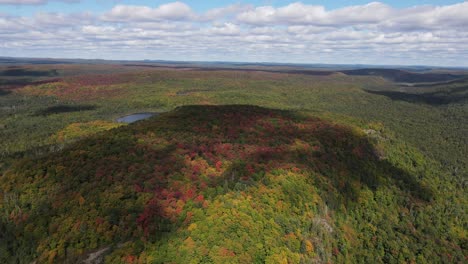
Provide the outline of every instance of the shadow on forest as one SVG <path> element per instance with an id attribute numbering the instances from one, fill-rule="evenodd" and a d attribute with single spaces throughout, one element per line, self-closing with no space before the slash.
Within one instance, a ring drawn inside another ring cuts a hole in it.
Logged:
<path id="1" fill-rule="evenodd" d="M 42 110 L 36 112 L 35 116 L 43 116 L 55 114 L 68 113 L 72 112 L 91 111 L 97 109 L 97 106 L 91 105 L 58 105 L 56 106 L 52 106 Z"/>
<path id="2" fill-rule="evenodd" d="M 331 209 L 337 209 L 355 204 L 363 185 L 374 191 L 380 187 L 393 185 L 415 199 L 429 201 L 433 198 L 433 191 L 420 183 L 415 176 L 379 157 L 367 137 L 357 135 L 348 127 L 336 125 L 320 119 L 312 119 L 310 128 L 294 129 L 287 125 L 269 130 L 260 138 L 251 131 L 261 129 L 262 121 L 281 118 L 298 123 L 305 122 L 306 117 L 291 112 L 239 105 L 235 106 L 185 106 L 155 118 L 78 141 L 61 151 L 38 159 L 27 159 L 17 164 L 14 170 L 20 175 L 35 175 L 48 186 L 53 186 L 57 191 L 56 196 L 45 199 L 29 213 L 31 221 L 38 219 L 47 223 L 54 215 L 76 213 L 87 208 L 99 208 L 101 217 L 116 226 L 123 226 L 133 232 L 115 233 L 115 240 L 121 242 L 139 238 L 137 234 L 152 234 L 150 241 L 157 241 L 178 227 L 163 216 L 170 205 L 164 202 L 177 200 L 184 196 L 180 183 L 184 182 L 193 188 L 205 184 L 212 187 L 227 186 L 229 190 L 241 190 L 249 186 L 253 186 L 265 179 L 261 171 L 273 170 L 290 164 L 314 175 L 309 179 L 320 191 L 320 195 Z M 219 142 L 254 146 L 253 151 L 245 152 L 241 159 L 230 159 L 234 163 L 226 169 L 221 177 L 202 179 L 196 175 L 188 176 L 187 158 L 191 155 L 207 158 L 214 153 L 218 155 L 214 149 L 205 152 L 201 146 L 209 148 Z M 312 151 L 291 150 L 288 146 L 297 141 L 320 143 L 320 149 Z M 92 201 L 96 204 L 85 203 L 81 206 L 67 201 L 78 193 L 83 196 L 85 201 Z M 145 135 L 156 131 L 163 131 L 156 137 L 138 140 L 134 135 Z M 137 203 L 137 193 L 145 193 L 150 199 L 143 205 Z M 245 166 L 250 162 L 260 173 L 250 175 Z M 43 238 L 39 235 L 30 239 L 35 246 Z M 52 207 L 52 201 L 64 202 L 60 207 Z M 109 190 L 119 190 L 119 196 L 109 195 Z M 70 254 L 67 258 L 81 258 L 85 256 Z M 157 142 L 174 142 L 178 142 L 160 146 Z M 16 186 L 19 193 L 25 186 Z M 198 128 L 207 130 L 197 132 Z M 271 152 L 270 148 L 280 150 Z M 20 233 L 25 230 L 14 230 Z"/>
<path id="3" fill-rule="evenodd" d="M 463 87 L 459 87 L 445 92 L 438 92 L 424 93 L 418 94 L 401 92 L 391 91 L 376 91 L 366 90 L 367 93 L 378 95 L 382 95 L 387 97 L 395 101 L 403 101 L 413 103 L 422 103 L 436 106 L 445 105 L 453 103 L 457 103 L 465 101 L 468 99 L 468 86 Z"/>
<path id="4" fill-rule="evenodd" d="M 2 89 L 0 89 L 0 96 L 3 96 L 7 95 L 11 93 L 11 91 Z"/>
<path id="5" fill-rule="evenodd" d="M 312 179 L 320 190 L 330 190 L 323 193 L 328 203 L 336 208 L 342 204 L 347 205 L 358 198 L 361 186 L 365 185 L 373 191 L 380 187 L 393 185 L 416 199 L 430 201 L 433 197 L 433 191 L 422 184 L 415 176 L 383 159 L 378 156 L 368 137 L 356 135 L 349 127 L 335 125 L 323 120 L 315 119 L 320 125 L 312 130 L 288 132 L 280 129 L 263 136 L 268 141 L 262 141 L 254 136 L 243 140 L 242 144 L 257 146 L 255 151 L 251 152 L 240 160 L 234 160 L 233 164 L 225 170 L 222 177 L 213 179 L 208 184 L 213 187 L 222 186 L 227 183 L 230 189 L 236 189 L 255 184 L 263 178 L 243 177 L 249 174 L 246 169 L 246 164 L 251 164 L 262 171 L 275 169 L 290 164 L 319 176 Z M 66 181 L 67 189 L 77 188 L 81 184 L 95 181 L 94 177 L 99 167 L 112 169 L 114 175 L 121 175 L 112 177 L 112 182 L 119 181 L 129 183 L 150 181 L 156 190 L 161 190 L 166 187 L 170 177 L 184 168 L 184 162 L 176 156 L 178 146 L 170 145 L 160 149 L 149 146 L 145 149 L 133 150 L 136 146 L 134 140 L 123 135 L 152 130 L 162 124 L 150 120 L 141 122 L 137 125 L 118 129 L 120 136 L 104 135 L 100 137 L 81 140 L 73 144 L 60 153 L 56 153 L 46 159 L 54 158 L 55 162 L 77 170 L 76 173 L 70 173 L 71 179 Z M 217 137 L 216 133 L 224 133 L 237 123 L 240 128 L 245 121 L 226 118 L 225 114 L 235 111 L 239 119 L 249 119 L 250 124 L 257 126 L 259 119 L 280 117 L 293 119 L 299 123 L 303 117 L 287 111 L 274 110 L 250 106 L 184 106 L 173 111 L 166 118 L 166 135 L 188 132 L 195 136 L 193 124 L 205 124 L 215 122 L 220 131 L 210 135 L 211 131 L 202 134 L 209 140 Z M 319 151 L 299 152 L 280 147 L 289 144 L 297 140 L 307 142 L 318 141 L 321 147 Z M 128 179 L 130 168 L 140 164 L 152 164 L 151 167 L 158 171 L 157 176 L 153 174 L 137 174 Z M 86 150 L 97 157 L 88 157 L 84 160 L 70 159 L 66 158 L 73 149 Z M 87 106 L 58 106 L 47 111 L 51 113 L 76 110 Z M 197 143 L 188 141 L 184 144 L 193 144 L 194 154 L 205 155 L 197 149 Z M 234 143 L 240 138 L 232 140 L 225 134 L 220 137 L 226 142 Z M 265 151 L 265 147 L 273 145 L 279 146 L 278 151 Z M 92 105 L 87 107 L 91 110 L 95 108 Z M 102 192 L 107 187 L 103 183 Z M 100 188 L 95 186 L 93 191 Z"/>
<path id="6" fill-rule="evenodd" d="M 309 75 L 314 76 L 327 76 L 331 75 L 335 73 L 334 71 L 316 70 L 302 70 L 274 69 L 271 70 L 267 69 L 260 69 L 262 68 L 257 69 L 247 68 L 196 68 L 193 70 L 210 72 L 213 71 L 229 71 L 250 72 L 261 72 L 268 73 L 289 74 Z"/>
<path id="7" fill-rule="evenodd" d="M 433 191 L 428 187 L 422 185 L 415 176 L 400 168 L 396 167 L 387 160 L 380 160 L 374 153 L 373 145 L 366 139 L 354 136 L 350 141 L 357 140 L 364 144 L 364 148 L 368 152 L 366 156 L 362 158 L 354 157 L 352 148 L 337 149 L 332 145 L 324 146 L 325 150 L 321 153 L 316 153 L 309 156 L 290 151 L 285 151 L 272 154 L 273 155 L 266 154 L 262 151 L 255 152 L 244 160 L 250 160 L 257 164 L 274 164 L 278 165 L 285 164 L 295 164 L 301 169 L 312 173 L 314 178 L 314 185 L 321 190 L 327 190 L 322 193 L 324 199 L 331 209 L 337 209 L 341 207 L 341 204 L 347 206 L 357 201 L 361 189 L 363 185 L 374 191 L 380 187 L 394 185 L 403 192 L 416 199 L 424 201 L 431 201 L 433 198 Z M 244 181 L 241 176 L 246 174 L 245 164 L 247 163 L 243 160 L 233 164 L 230 168 L 225 171 L 222 181 L 228 182 L 230 188 L 241 190 L 245 187 L 251 185 L 255 185 L 255 180 L 249 179 Z M 340 171 L 348 172 L 345 176 L 340 176 Z M 316 173 L 323 175 L 318 177 Z M 221 181 L 216 184 L 222 184 Z"/>
<path id="8" fill-rule="evenodd" d="M 442 73 L 418 73 L 404 70 L 394 69 L 364 68 L 366 69 L 345 70 L 341 72 L 347 75 L 356 76 L 379 76 L 395 82 L 415 83 L 419 83 L 424 82 L 424 83 L 435 82 L 443 82 L 452 81 L 458 79 L 463 76 L 454 74 Z"/>
<path id="9" fill-rule="evenodd" d="M 320 173 L 326 180 L 317 180 L 316 184 L 323 190 L 329 190 L 329 184 L 335 189 L 335 193 L 340 198 L 329 199 L 329 203 L 335 203 L 336 208 L 340 208 L 337 202 L 346 205 L 351 201 L 356 201 L 359 195 L 360 186 L 365 185 L 371 190 L 375 190 L 380 186 L 393 184 L 402 191 L 419 200 L 430 201 L 433 197 L 433 190 L 421 184 L 415 176 L 400 168 L 396 167 L 388 161 L 379 157 L 373 145 L 368 138 L 356 135 L 348 128 L 343 126 L 335 126 L 323 120 L 318 121 L 322 123 L 322 127 L 312 132 L 314 137 L 322 144 L 323 150 L 313 153 L 299 153 L 295 151 L 284 151 L 269 153 L 261 149 L 236 162 L 225 171 L 222 181 L 227 182 L 230 188 L 235 188 L 244 185 L 256 184 L 254 179 L 243 180 L 242 176 L 247 174 L 245 167 L 248 163 L 267 167 L 271 166 L 280 168 L 283 164 L 294 164 L 307 171 Z M 248 109 L 245 114 L 250 113 L 257 114 L 259 119 L 271 117 L 271 111 L 278 116 L 294 116 L 292 112 L 273 110 L 262 115 L 263 108 L 244 106 L 237 106 Z M 284 140 L 285 134 L 280 131 L 275 131 L 262 137 L 270 139 L 270 143 L 277 144 Z M 311 136 L 310 130 L 285 136 L 291 140 L 298 139 L 306 142 Z M 213 112 L 226 113 L 225 106 L 202 106 L 213 108 Z M 354 153 L 358 147 L 363 154 L 358 155 Z M 222 118 L 222 116 L 216 117 L 216 114 L 209 117 L 213 119 Z M 248 144 L 255 144 L 259 142 L 244 142 Z M 324 196 L 329 196 L 331 192 L 325 192 Z M 345 176 L 341 176 L 340 172 L 346 172 Z M 218 185 L 223 183 L 217 181 Z"/>
<path id="10" fill-rule="evenodd" d="M 55 78 L 51 79 L 35 81 L 31 79 L 25 78 L 14 78 L 16 79 L 2 80 L 0 78 L 0 87 L 11 90 L 14 89 L 23 87 L 29 85 L 40 85 L 50 83 L 58 82 L 60 80 Z"/>
<path id="11" fill-rule="evenodd" d="M 430 83 L 414 84 L 409 87 L 419 87 L 424 88 L 437 87 L 443 85 L 451 85 L 460 84 L 464 84 L 468 83 L 468 79 L 467 77 L 463 77 L 461 78 L 449 81 L 441 82 Z"/>
<path id="12" fill-rule="evenodd" d="M 350 201 L 355 201 L 358 197 L 360 186 L 365 185 L 371 190 L 375 190 L 380 186 L 393 185 L 414 198 L 426 201 L 430 201 L 433 197 L 433 190 L 421 184 L 415 176 L 400 168 L 396 167 L 388 161 L 380 157 L 368 137 L 356 135 L 349 127 L 336 125 L 320 119 L 314 119 L 318 126 L 314 129 L 299 131 L 290 131 L 279 129 L 274 130 L 260 138 L 241 134 L 245 132 L 239 131 L 239 138 L 242 138 L 241 144 L 246 144 L 252 146 L 258 145 L 258 150 L 236 162 L 224 172 L 223 180 L 213 183 L 218 185 L 227 182 L 231 188 L 245 184 L 255 184 L 255 179 L 242 180 L 247 173 L 245 165 L 249 163 L 255 166 L 270 169 L 281 168 L 282 165 L 295 164 L 309 172 L 317 172 L 323 175 L 323 179 L 316 182 L 324 190 L 328 190 L 331 184 L 339 198 L 339 202 L 346 204 Z M 293 112 L 238 105 L 232 106 L 187 106 L 180 109 L 185 113 L 178 116 L 188 120 L 184 127 L 193 128 L 193 123 L 200 124 L 216 122 L 216 126 L 222 131 L 227 131 L 233 127 L 241 127 L 250 122 L 252 127 L 258 126 L 258 121 L 267 118 L 284 118 L 293 120 L 297 123 L 305 121 L 303 117 Z M 321 144 L 321 151 L 301 152 L 286 150 L 282 146 L 290 144 L 298 140 L 305 142 L 311 142 L 311 137 Z M 277 146 L 279 151 L 269 151 L 264 149 L 273 146 Z M 234 118 L 226 118 L 226 114 L 236 113 Z M 226 134 L 220 137 L 224 141 L 230 137 Z M 217 138 L 217 135 L 210 135 L 208 131 L 206 137 Z M 346 172 L 345 176 L 340 176 L 341 172 Z M 187 121 L 178 119 L 183 123 Z"/>
<path id="13" fill-rule="evenodd" d="M 32 81 L 31 79 L 27 79 L 21 78 L 23 79 L 16 78 L 14 79 L 5 79 L 1 80 L 0 78 L 0 84 L 1 86 L 16 87 L 20 87 L 28 85 L 32 83 Z"/>
<path id="14" fill-rule="evenodd" d="M 250 64 L 242 65 L 237 65 L 240 67 L 203 67 L 195 65 L 190 65 L 190 64 L 179 66 L 181 65 L 163 65 L 141 64 L 126 64 L 123 66 L 134 67 L 162 68 L 169 68 L 182 70 L 201 71 L 207 72 L 220 71 L 226 71 L 249 72 L 279 73 L 290 74 L 296 74 L 318 76 L 327 76 L 331 75 L 335 73 L 335 71 L 319 70 L 315 70 L 285 69 L 274 69 L 252 68 L 244 68 L 241 66 L 250 66 Z"/>
<path id="15" fill-rule="evenodd" d="M 57 70 L 41 71 L 30 70 L 22 68 L 12 68 L 2 71 L 0 71 L 0 76 L 9 77 L 27 76 L 42 77 L 50 77 L 59 75 Z"/>

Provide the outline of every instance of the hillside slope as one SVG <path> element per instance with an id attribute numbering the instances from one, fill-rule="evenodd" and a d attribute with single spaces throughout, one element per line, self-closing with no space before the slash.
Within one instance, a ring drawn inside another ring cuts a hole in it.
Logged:
<path id="1" fill-rule="evenodd" d="M 61 152 L 36 159 L 23 159 L 0 178 L 0 262 L 75 262 L 88 258 L 90 253 L 103 253 L 107 263 L 263 263 L 358 262 L 375 263 L 418 262 L 462 262 L 466 253 L 466 235 L 462 193 L 440 178 L 430 161 L 416 151 L 394 141 L 377 128 L 367 131 L 325 121 L 305 114 L 248 106 L 186 106 L 145 121 L 107 131 L 75 143 Z"/>

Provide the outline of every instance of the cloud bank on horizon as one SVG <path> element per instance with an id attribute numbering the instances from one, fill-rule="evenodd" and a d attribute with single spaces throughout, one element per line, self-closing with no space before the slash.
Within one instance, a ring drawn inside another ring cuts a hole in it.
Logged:
<path id="1" fill-rule="evenodd" d="M 0 13 L 0 56 L 58 57 L 75 58 L 132 59 L 255 61 L 313 63 L 342 63 L 468 66 L 468 2 L 440 5 L 421 5 L 403 8 L 397 8 L 381 2 L 374 2 L 331 9 L 318 5 L 313 5 L 296 2 L 279 6 L 236 3 L 201 11 L 184 2 L 169 2 L 156 6 L 123 4 L 117 2 L 114 6 L 102 12 L 90 11 L 81 11 L 74 13 L 47 12 L 38 10 L 31 16 L 17 15 L 13 12 Z M 0 0 L 0 5 L 26 5 L 43 6 L 51 2 L 62 2 L 79 4 L 79 0 Z"/>

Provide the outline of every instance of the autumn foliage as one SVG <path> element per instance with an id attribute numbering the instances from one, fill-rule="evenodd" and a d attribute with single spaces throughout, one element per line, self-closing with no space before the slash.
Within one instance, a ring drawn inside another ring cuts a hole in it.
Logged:
<path id="1" fill-rule="evenodd" d="M 194 106 L 182 107 L 147 121 L 119 128 L 78 141 L 61 152 L 42 158 L 22 161 L 4 175 L 0 182 L 2 193 L 9 201 L 2 201 L 3 210 L 7 211 L 9 219 L 3 220 L 15 234 L 28 237 L 29 244 L 14 244 L 13 252 L 34 248 L 25 256 L 31 260 L 37 259 L 41 262 L 70 261 L 84 258 L 86 254 L 107 246 L 112 248 L 106 259 L 109 263 L 187 263 L 192 260 L 198 263 L 278 263 L 363 261 L 404 259 L 409 262 L 429 258 L 433 253 L 416 254 L 417 250 L 402 250 L 404 245 L 392 243 L 395 239 L 413 241 L 426 238 L 424 229 L 414 226 L 410 213 L 396 220 L 392 214 L 390 222 L 400 227 L 399 231 L 379 220 L 389 210 L 421 210 L 433 197 L 433 190 L 407 172 L 376 156 L 373 143 L 361 130 L 319 119 L 305 114 L 247 106 Z M 459 260 L 462 255 L 460 249 L 430 240 L 429 245 L 441 247 Z M 81 125 L 72 126 L 68 130 L 79 130 Z"/>

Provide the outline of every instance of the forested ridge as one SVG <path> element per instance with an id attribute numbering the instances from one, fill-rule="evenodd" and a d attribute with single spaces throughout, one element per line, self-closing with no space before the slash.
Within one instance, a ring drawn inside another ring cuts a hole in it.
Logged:
<path id="1" fill-rule="evenodd" d="M 348 72 L 344 71 L 270 68 L 171 68 L 167 66 L 63 64 L 0 66 L 0 263 L 77 263 L 85 261 L 99 263 L 443 263 L 462 263 L 466 261 L 467 241 L 467 204 L 466 179 L 468 171 L 468 111 L 466 71 L 438 70 L 417 72 L 367 69 Z M 132 113 L 164 113 L 149 120 L 127 125 L 116 121 Z"/>
<path id="2" fill-rule="evenodd" d="M 467 249 L 466 226 L 466 194 L 437 161 L 402 141 L 380 123 L 353 125 L 317 117 L 309 112 L 280 110 L 244 105 L 221 106 L 184 106 L 145 121 L 122 127 L 105 124 L 107 131 L 93 129 L 98 124 L 90 123 L 79 131 L 95 131 L 86 138 L 71 143 L 60 151 L 18 160 L 0 177 L 0 262 L 11 263 L 79 262 L 87 259 L 90 253 L 101 251 L 106 263 L 403 263 L 465 262 Z M 71 135 L 78 129 L 69 126 L 56 136 Z"/>

